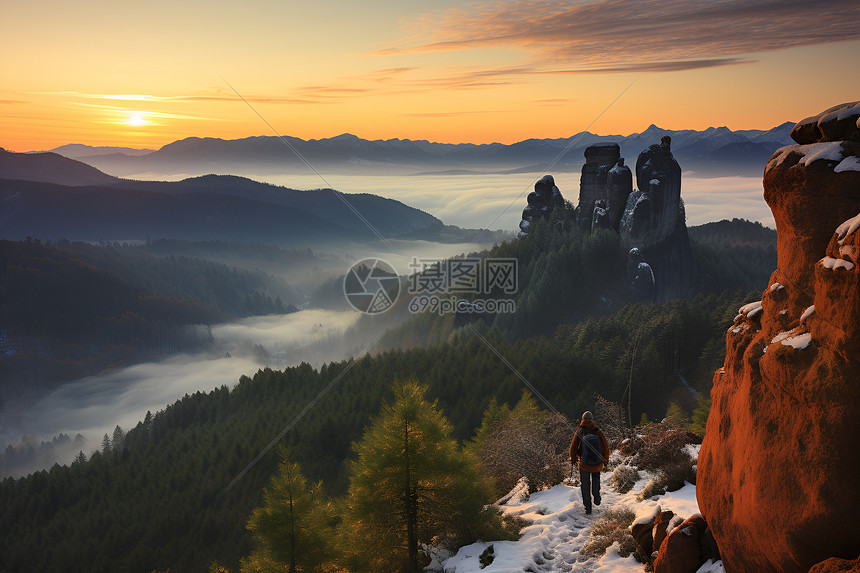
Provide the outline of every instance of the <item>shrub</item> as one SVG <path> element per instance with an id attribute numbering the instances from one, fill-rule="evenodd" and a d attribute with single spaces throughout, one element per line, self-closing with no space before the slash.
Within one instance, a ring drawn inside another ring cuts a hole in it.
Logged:
<path id="1" fill-rule="evenodd" d="M 685 481 L 695 484 L 696 474 L 693 460 L 684 450 L 684 446 L 690 443 L 700 442 L 697 436 L 683 429 L 659 429 L 665 425 L 655 424 L 655 431 L 645 437 L 644 443 L 634 458 L 636 465 L 641 469 L 657 473 L 657 477 L 646 485 L 638 496 L 640 500 L 663 494 L 667 491 L 674 491 L 683 487 Z"/>
<path id="2" fill-rule="evenodd" d="M 619 545 L 619 556 L 626 557 L 636 552 L 637 545 L 629 530 L 630 526 L 636 518 L 634 512 L 627 508 L 615 508 L 607 511 L 596 520 L 590 535 L 590 540 L 582 550 L 581 554 L 595 558 L 604 555 L 607 548 L 617 541 Z"/>
<path id="3" fill-rule="evenodd" d="M 690 443 L 700 443 L 700 439 L 686 430 L 678 429 L 669 429 L 656 432 L 646 436 L 645 442 L 639 450 L 635 458 L 635 464 L 641 469 L 657 471 L 672 464 L 689 458 L 688 454 L 683 451 L 684 446 Z"/>
<path id="4" fill-rule="evenodd" d="M 623 494 L 629 492 L 635 484 L 640 478 L 639 472 L 635 467 L 625 464 L 617 467 L 609 481 L 610 486 L 614 488 L 618 492 Z"/>
<path id="5" fill-rule="evenodd" d="M 692 458 L 685 454 L 683 458 L 673 461 L 658 469 L 658 473 L 657 477 L 649 482 L 637 496 L 640 501 L 657 495 L 661 495 L 669 491 L 675 491 L 683 487 L 686 482 L 696 484 L 696 470 Z"/>
<path id="6" fill-rule="evenodd" d="M 522 477 L 527 477 L 531 492 L 561 483 L 570 470 L 569 457 L 569 446 L 575 428 L 564 414 L 550 414 L 540 410 L 531 394 L 524 392 L 523 396 L 511 411 L 504 405 L 500 406 L 493 401 L 485 413 L 482 425 L 471 442 L 467 446 L 467 450 L 478 457 L 483 475 L 494 479 L 498 496 L 504 495 L 512 489 Z"/>
<path id="7" fill-rule="evenodd" d="M 659 470 L 659 479 L 662 485 L 669 491 L 675 491 L 682 488 L 687 481 L 692 484 L 696 484 L 696 470 L 692 459 L 688 455 L 686 458 L 665 466 Z"/>
<path id="8" fill-rule="evenodd" d="M 526 424 L 517 419 L 512 418 L 496 424 L 490 434 L 486 436 L 479 450 L 480 467 L 483 474 L 494 479 L 498 495 L 502 495 L 512 489 L 521 477 L 527 477 L 532 492 L 560 483 L 565 476 L 565 463 L 567 454 L 559 455 L 556 451 L 556 445 L 542 428 Z"/>

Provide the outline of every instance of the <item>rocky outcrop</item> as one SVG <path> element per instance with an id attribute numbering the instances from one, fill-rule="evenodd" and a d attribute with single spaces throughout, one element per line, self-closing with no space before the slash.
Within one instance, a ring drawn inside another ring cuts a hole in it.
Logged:
<path id="1" fill-rule="evenodd" d="M 535 220 L 540 218 L 547 219 L 555 208 L 564 208 L 564 200 L 551 175 L 546 175 L 534 184 L 534 191 L 529 194 L 527 198 L 528 205 L 523 211 L 520 226 L 520 237 L 527 235 L 531 226 Z"/>
<path id="2" fill-rule="evenodd" d="M 651 565 L 655 573 L 695 573 L 707 560 L 719 561 L 719 554 L 707 524 L 699 514 L 686 519 L 676 515 L 671 511 L 664 511 L 658 506 L 653 516 L 637 520 L 631 527 L 631 534 L 638 546 L 638 555 L 643 556 L 647 564 Z"/>
<path id="3" fill-rule="evenodd" d="M 662 542 L 657 556 L 654 560 L 653 567 L 655 573 L 695 573 L 704 562 L 700 545 L 707 529 L 707 525 L 701 516 L 692 516 L 669 531 L 665 538 Z"/>
<path id="4" fill-rule="evenodd" d="M 667 136 L 658 144 L 652 145 L 638 156 L 636 167 L 637 190 L 633 190 L 633 178 L 630 168 L 626 166 L 617 143 L 592 144 L 585 151 L 586 162 L 582 167 L 579 202 L 576 211 L 577 224 L 589 234 L 597 229 L 610 229 L 618 232 L 629 252 L 628 263 L 628 285 L 637 300 L 644 302 L 664 301 L 689 294 L 695 274 L 692 252 L 687 233 L 683 203 L 680 198 L 681 180 L 681 169 L 671 152 L 671 139 Z"/>
<path id="5" fill-rule="evenodd" d="M 860 433 L 860 268 L 860 142 L 849 123 L 858 121 L 857 105 L 834 107 L 797 125 L 792 136 L 802 144 L 780 148 L 766 165 L 763 194 L 773 212 L 778 234 L 778 265 L 760 301 L 742 307 L 727 334 L 727 354 L 724 366 L 715 374 L 711 410 L 698 462 L 697 489 L 698 504 L 720 547 L 726 571 L 799 573 L 828 558 L 855 559 L 860 553 L 860 488 L 856 486 L 860 470 L 856 441 Z M 835 135 L 854 139 L 829 140 Z"/>
<path id="6" fill-rule="evenodd" d="M 809 117 L 797 123 L 790 133 L 793 140 L 800 144 L 811 144 L 820 142 L 850 140 L 860 138 L 860 102 L 849 102 L 832 107 L 814 116 Z"/>
<path id="7" fill-rule="evenodd" d="M 587 147 L 584 153 L 586 161 L 581 172 L 579 201 L 577 209 L 577 217 L 580 227 L 587 232 L 599 227 L 617 229 L 626 200 L 632 189 L 632 179 L 629 168 L 625 167 L 623 159 L 620 155 L 620 146 L 615 143 L 603 143 Z M 601 218 L 597 220 L 594 216 L 599 206 Z"/>
<path id="8" fill-rule="evenodd" d="M 671 139 L 666 135 L 659 144 L 652 145 L 638 156 L 636 167 L 637 189 L 630 193 L 619 226 L 620 237 L 628 249 L 638 249 L 635 255 L 631 252 L 630 259 L 639 258 L 650 266 L 654 279 L 654 300 L 663 301 L 689 294 L 696 273 L 685 221 L 684 207 L 680 197 L 681 183 L 681 169 L 671 152 Z M 637 284 L 641 285 L 638 268 L 628 265 L 628 270 L 635 269 L 635 274 L 628 273 L 628 279 L 638 297 L 642 299 L 642 293 L 637 291 Z"/>

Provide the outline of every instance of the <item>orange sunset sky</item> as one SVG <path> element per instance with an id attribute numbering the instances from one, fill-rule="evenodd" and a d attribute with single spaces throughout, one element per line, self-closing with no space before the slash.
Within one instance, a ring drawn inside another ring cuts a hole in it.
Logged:
<path id="1" fill-rule="evenodd" d="M 513 142 L 529 138 L 566 137 L 585 129 L 602 134 L 627 134 L 645 129 L 651 122 L 668 129 L 698 129 L 725 125 L 732 129 L 768 129 L 785 121 L 797 121 L 834 104 L 860 99 L 860 3 L 855 0 L 692 0 L 601 0 L 558 2 L 515 0 L 485 3 L 413 0 L 292 2 L 268 0 L 233 2 L 186 0 L 5 2 L 0 40 L 0 146 L 15 151 L 50 149 L 68 143 L 154 148 L 188 136 L 236 138 L 273 133 L 230 86 L 280 133 L 306 139 L 330 137 L 346 132 L 368 139 L 408 138 L 447 142 Z"/>

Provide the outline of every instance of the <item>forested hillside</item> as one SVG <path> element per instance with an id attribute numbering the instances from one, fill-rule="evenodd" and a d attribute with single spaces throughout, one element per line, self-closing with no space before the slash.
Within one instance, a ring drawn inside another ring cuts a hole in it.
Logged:
<path id="1" fill-rule="evenodd" d="M 394 351 L 327 366 L 317 371 L 305 365 L 278 372 L 264 369 L 251 378 L 243 377 L 236 388 L 191 395 L 140 423 L 106 453 L 18 480 L 6 479 L 0 490 L 2 498 L 0 568 L 11 570 L 67 571 L 72 570 L 111 571 L 206 571 L 212 559 L 232 566 L 252 548 L 244 525 L 253 507 L 261 503 L 262 490 L 279 460 L 271 451 L 225 494 L 224 488 L 328 383 L 349 370 L 283 439 L 310 480 L 322 480 L 329 494 L 345 493 L 350 446 L 377 411 L 395 379 L 413 376 L 430 387 L 428 398 L 436 399 L 453 426 L 453 437 L 464 441 L 472 435 L 491 399 L 513 405 L 522 394 L 523 383 L 482 340 L 465 330 L 448 343 L 425 349 Z M 634 305 L 620 313 L 559 330 L 556 336 L 533 338 L 510 343 L 494 332 L 484 332 L 485 339 L 560 411 L 574 413 L 593 407 L 595 393 L 621 401 L 632 372 L 632 415 L 638 419 L 644 411 L 654 419 L 667 410 L 668 394 L 678 385 L 674 370 L 712 372 L 722 360 L 719 349 L 726 326 L 745 297 L 709 297 L 652 306 Z"/>
<path id="2" fill-rule="evenodd" d="M 204 260 L 178 256 L 157 257 L 140 248 L 117 245 L 94 245 L 61 241 L 55 244 L 43 243 L 36 239 L 18 242 L 0 241 L 0 376 L 5 395 L 44 390 L 34 384 L 77 378 L 109 368 L 157 358 L 172 353 L 203 348 L 208 339 L 188 329 L 187 325 L 215 323 L 237 317 L 289 311 L 298 294 L 285 282 L 260 272 L 240 270 Z"/>

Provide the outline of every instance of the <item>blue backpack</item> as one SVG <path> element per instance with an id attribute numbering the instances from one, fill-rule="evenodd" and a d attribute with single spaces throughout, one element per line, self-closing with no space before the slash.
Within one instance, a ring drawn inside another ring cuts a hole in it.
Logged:
<path id="1" fill-rule="evenodd" d="M 581 451 L 580 453 L 582 464 L 592 466 L 596 466 L 602 464 L 604 460 L 599 436 L 596 432 L 581 436 Z"/>

